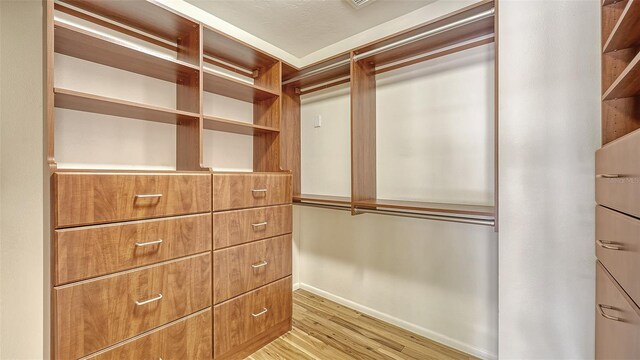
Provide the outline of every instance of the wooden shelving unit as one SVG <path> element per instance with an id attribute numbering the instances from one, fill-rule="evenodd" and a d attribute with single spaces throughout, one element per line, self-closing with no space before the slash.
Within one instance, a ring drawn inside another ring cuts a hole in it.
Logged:
<path id="1" fill-rule="evenodd" d="M 283 124 L 300 122 L 300 95 L 348 82 L 350 83 L 351 127 L 351 198 L 301 194 L 300 158 L 289 158 L 285 168 L 293 170 L 294 179 L 294 201 L 313 204 L 350 206 L 353 215 L 370 210 L 403 216 L 407 213 L 418 215 L 434 215 L 430 218 L 442 217 L 461 218 L 477 217 L 478 221 L 471 219 L 469 223 L 492 225 L 497 229 L 498 199 L 498 148 L 494 146 L 495 177 L 493 206 L 483 206 L 460 204 L 447 204 L 377 198 L 376 140 L 376 75 L 472 48 L 497 42 L 497 3 L 491 0 L 485 0 L 403 32 L 379 40 L 301 69 L 285 65 L 283 73 Z M 300 151 L 300 128 L 293 125 L 286 132 L 294 140 L 286 142 L 286 152 L 293 153 Z M 496 113 L 494 120 L 495 140 L 497 145 L 498 118 Z M 496 75 L 495 82 L 497 85 L 497 52 L 496 48 Z M 494 96 L 497 108 L 497 90 Z"/>
<path id="2" fill-rule="evenodd" d="M 210 130 L 233 133 L 245 135 L 251 135 L 270 134 L 279 133 L 278 129 L 271 127 L 257 125 L 249 123 L 215 117 L 209 116 L 204 116 L 204 129 Z"/>
<path id="3" fill-rule="evenodd" d="M 640 128 L 640 2 L 636 0 L 627 0 L 616 2 L 604 1 L 602 5 L 601 20 L 602 46 L 602 145 L 606 144 Z"/>
<path id="4" fill-rule="evenodd" d="M 208 70 L 204 70 L 204 91 L 228 97 L 247 102 L 253 102 L 267 100 L 277 98 L 280 94 L 267 88 L 239 80 Z"/>

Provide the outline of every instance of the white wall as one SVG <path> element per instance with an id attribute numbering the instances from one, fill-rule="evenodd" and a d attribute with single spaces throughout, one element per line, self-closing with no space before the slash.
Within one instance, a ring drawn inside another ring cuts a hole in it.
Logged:
<path id="1" fill-rule="evenodd" d="M 374 215 L 352 216 L 346 212 L 297 206 L 294 238 L 300 254 L 298 276 L 301 287 L 358 309 L 464 351 L 486 358 L 496 358 L 497 346 L 497 233 L 487 227 Z M 484 204 L 491 205 L 493 201 L 493 46 L 485 46 L 377 76 L 377 156 L 379 197 L 383 198 Z M 348 86 L 341 86 L 303 96 L 301 113 L 302 193 L 350 196 L 350 127 Z M 314 128 L 315 115 L 322 115 L 322 127 Z"/>
<path id="2" fill-rule="evenodd" d="M 590 359 L 594 356 L 594 178 L 594 152 L 599 146 L 599 57 L 599 1 L 500 1 L 500 235 L 499 263 L 500 343 L 500 357 L 506 359 Z"/>
<path id="3" fill-rule="evenodd" d="M 43 106 L 42 3 L 38 1 L 0 1 L 0 104 L 0 167 L 0 359 L 42 359 L 48 352 L 46 309 L 49 293 L 45 289 L 49 286 L 45 272 L 48 256 L 46 242 L 43 200 L 46 195 L 44 187 Z"/>

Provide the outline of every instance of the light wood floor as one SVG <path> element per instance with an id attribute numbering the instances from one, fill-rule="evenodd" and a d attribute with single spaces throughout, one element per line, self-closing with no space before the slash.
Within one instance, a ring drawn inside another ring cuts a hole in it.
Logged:
<path id="1" fill-rule="evenodd" d="M 381 359 L 476 359 L 471 356 L 387 323 L 338 304 L 303 290 L 297 290 L 294 294 L 293 317 L 293 330 L 247 358 L 253 360 L 299 360 L 314 359 L 318 360 Z"/>

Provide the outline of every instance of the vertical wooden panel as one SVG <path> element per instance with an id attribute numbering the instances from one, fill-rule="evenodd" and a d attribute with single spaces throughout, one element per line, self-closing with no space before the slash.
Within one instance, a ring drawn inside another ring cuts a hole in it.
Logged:
<path id="1" fill-rule="evenodd" d="M 44 48 L 45 60 L 44 68 L 45 94 L 45 135 L 47 150 L 47 161 L 50 172 L 56 171 L 57 165 L 55 159 L 55 141 L 54 96 L 54 15 L 54 4 L 53 0 L 44 0 L 45 12 L 45 18 L 44 35 L 45 39 L 44 43 L 45 49 Z"/>
<path id="2" fill-rule="evenodd" d="M 254 171 L 280 171 L 280 134 L 262 134 L 254 137 L 253 151 L 254 155 Z M 254 124 L 272 127 L 280 129 L 281 105 L 281 96 L 254 102 Z M 280 92 L 281 90 L 281 62 L 275 62 L 270 68 L 259 68 L 259 75 L 255 80 L 255 84 Z"/>
<path id="3" fill-rule="evenodd" d="M 177 59 L 185 61 L 194 62 L 199 65 L 201 71 L 195 72 L 188 77 L 181 78 L 177 84 L 177 109 L 202 114 L 202 61 L 199 56 L 202 50 L 202 25 L 199 25 L 186 37 L 179 39 L 178 46 Z M 202 142 L 203 122 L 202 117 L 196 120 L 180 120 L 177 125 L 176 134 L 176 166 L 177 170 L 202 170 Z"/>
<path id="4" fill-rule="evenodd" d="M 300 118 L 301 114 L 300 101 L 300 95 L 296 93 L 295 87 L 291 86 L 285 86 L 282 90 L 282 114 L 280 130 L 281 156 L 281 165 L 282 169 L 292 171 L 293 193 L 294 197 L 301 195 L 301 137 Z"/>
<path id="5" fill-rule="evenodd" d="M 352 173 L 352 201 L 372 200 L 376 199 L 376 101 L 375 64 L 361 61 L 354 61 L 352 52 L 351 71 L 351 139 Z"/>

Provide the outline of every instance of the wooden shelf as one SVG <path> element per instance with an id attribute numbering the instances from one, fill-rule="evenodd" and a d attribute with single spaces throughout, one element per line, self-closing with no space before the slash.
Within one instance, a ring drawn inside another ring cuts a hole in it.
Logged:
<path id="1" fill-rule="evenodd" d="M 354 201 L 354 206 L 364 208 L 379 209 L 377 208 L 404 210 L 409 211 L 418 211 L 432 213 L 440 213 L 449 214 L 468 215 L 492 217 L 495 215 L 495 207 L 491 206 L 457 204 L 439 203 L 420 202 L 414 201 L 390 200 L 376 199 L 378 200 L 372 200 Z"/>
<path id="2" fill-rule="evenodd" d="M 306 88 L 316 86 L 320 84 L 328 83 L 341 78 L 350 77 L 350 54 L 346 53 L 335 57 L 328 60 L 313 64 L 304 68 L 299 71 L 295 72 L 290 71 L 287 77 L 282 80 L 286 82 L 290 79 L 307 74 L 312 73 L 318 69 L 336 64 L 343 63 L 329 70 L 312 75 L 310 75 L 302 79 L 288 83 L 287 86 L 291 86 L 299 88 Z"/>
<path id="3" fill-rule="evenodd" d="M 156 55 L 150 52 L 146 52 L 130 43 L 81 29 L 68 24 L 56 21 L 54 33 L 55 52 L 108 66 L 171 82 L 177 82 L 181 79 L 186 78 L 199 71 L 199 67 L 182 61 Z"/>
<path id="4" fill-rule="evenodd" d="M 230 63 L 248 70 L 253 70 L 270 67 L 278 61 L 253 47 L 207 26 L 203 26 L 203 53 L 214 58 Z"/>
<path id="5" fill-rule="evenodd" d="M 259 135 L 269 133 L 277 133 L 280 131 L 275 128 L 232 120 L 217 117 L 207 116 L 203 116 L 205 129 L 224 132 L 246 135 Z"/>
<path id="6" fill-rule="evenodd" d="M 337 205 L 344 205 L 351 206 L 351 198 L 342 196 L 321 195 L 305 194 L 298 195 L 293 195 L 293 202 L 301 202 L 322 204 Z"/>
<path id="7" fill-rule="evenodd" d="M 254 85 L 223 75 L 205 69 L 203 70 L 204 80 L 204 91 L 248 102 L 253 102 L 265 100 L 277 97 L 281 94 L 279 93 L 257 85 Z"/>
<path id="8" fill-rule="evenodd" d="M 622 98 L 634 97 L 640 95 L 640 53 L 638 53 L 624 70 L 607 90 L 602 97 L 603 100 L 610 100 Z"/>
<path id="9" fill-rule="evenodd" d="M 640 0 L 629 0 L 611 33 L 604 46 L 603 52 L 605 53 L 613 51 L 632 47 L 640 45 Z"/>
<path id="10" fill-rule="evenodd" d="M 185 39 L 194 29 L 198 27 L 198 23 L 190 20 L 160 5 L 153 1 L 124 1 L 102 0 L 60 0 L 63 2 L 73 6 L 98 15 L 116 22 L 169 41 L 175 43 L 179 39 Z"/>
<path id="11" fill-rule="evenodd" d="M 198 114 L 166 108 L 147 105 L 116 99 L 79 92 L 60 88 L 54 88 L 55 103 L 55 107 L 86 112 L 151 121 L 163 123 L 176 124 L 180 121 L 195 121 L 199 119 Z"/>

